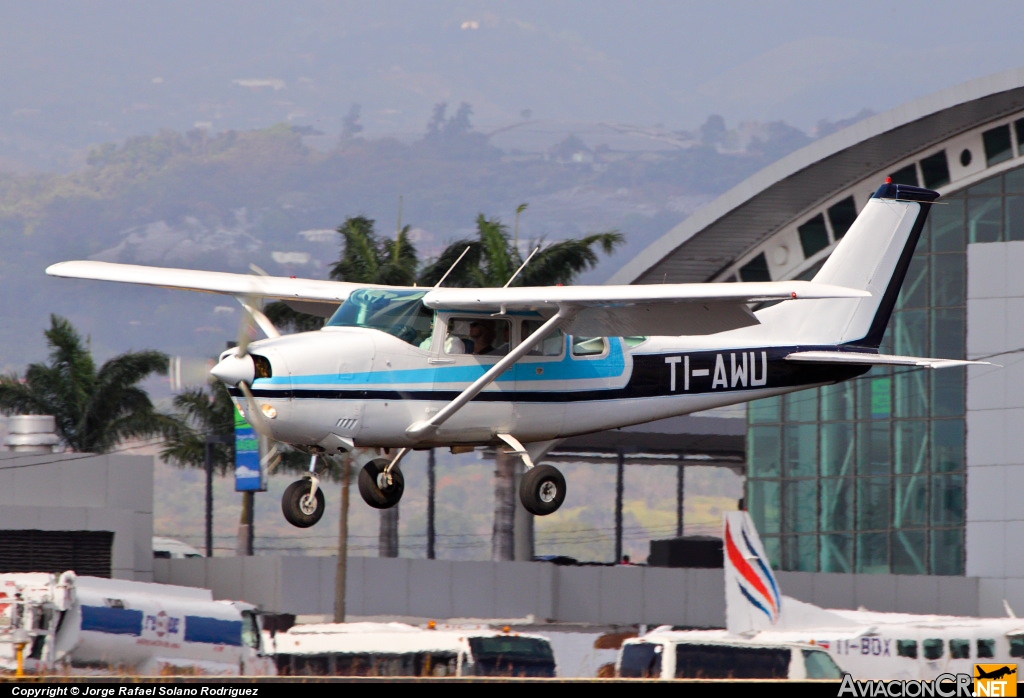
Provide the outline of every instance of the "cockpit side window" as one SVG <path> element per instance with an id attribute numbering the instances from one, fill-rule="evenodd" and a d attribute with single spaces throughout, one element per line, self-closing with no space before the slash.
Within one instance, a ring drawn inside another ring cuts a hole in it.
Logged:
<path id="1" fill-rule="evenodd" d="M 565 334 L 560 330 L 556 330 L 543 339 L 538 345 L 529 350 L 528 356 L 547 356 L 556 357 L 562 355 L 565 342 L 564 340 Z M 521 333 L 524 341 L 539 329 L 544 323 L 538 320 L 522 320 Z"/>

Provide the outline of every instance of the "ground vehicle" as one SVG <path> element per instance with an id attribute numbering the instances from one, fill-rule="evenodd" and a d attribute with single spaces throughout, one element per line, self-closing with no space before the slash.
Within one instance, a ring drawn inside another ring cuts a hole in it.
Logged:
<path id="1" fill-rule="evenodd" d="M 199 558 L 204 557 L 202 553 L 193 547 L 179 540 L 163 537 L 153 536 L 153 550 L 154 558 L 170 559 L 189 558 Z"/>
<path id="2" fill-rule="evenodd" d="M 546 637 L 482 628 L 436 627 L 423 628 L 400 623 L 356 623 L 299 625 L 274 637 L 278 673 L 282 675 L 417 676 L 507 676 L 556 677 L 556 663 L 550 644 Z"/>
<path id="3" fill-rule="evenodd" d="M 0 574 L 0 668 L 11 670 L 16 667 L 15 640 L 20 636 L 27 644 L 24 649 L 25 671 L 43 673 L 68 670 L 105 671 L 115 670 L 140 675 L 179 673 L 263 675 L 276 673 L 272 659 L 263 651 L 260 615 L 254 606 L 242 602 L 214 601 L 210 590 L 159 584 L 76 576 L 72 571 L 58 575 L 47 573 Z"/>
<path id="4" fill-rule="evenodd" d="M 727 631 L 678 631 L 663 625 L 641 637 L 625 640 L 616 665 L 616 675 L 627 678 L 761 679 L 790 679 L 799 680 L 820 679 L 837 680 L 842 678 L 842 672 L 826 651 L 809 644 L 798 642 L 751 640 L 729 635 Z"/>

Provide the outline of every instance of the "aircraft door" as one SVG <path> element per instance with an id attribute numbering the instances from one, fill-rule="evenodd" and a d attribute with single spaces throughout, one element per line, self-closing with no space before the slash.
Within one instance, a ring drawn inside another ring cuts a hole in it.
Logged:
<path id="1" fill-rule="evenodd" d="M 513 367 L 515 379 L 516 399 L 514 406 L 519 435 L 529 434 L 535 439 L 552 438 L 561 432 L 564 419 L 566 392 L 573 389 L 567 372 L 566 335 L 559 329 L 546 337 Z M 543 325 L 544 319 L 521 319 L 518 330 L 518 340 L 525 340 Z"/>
<path id="2" fill-rule="evenodd" d="M 440 332 L 435 328 L 429 361 L 433 368 L 433 409 L 440 409 L 489 369 L 508 352 L 513 325 L 509 319 L 480 316 L 439 315 Z M 489 385 L 468 405 L 459 411 L 441 428 L 440 432 L 459 431 L 459 440 L 489 441 L 496 433 L 510 430 L 512 426 L 512 396 L 514 389 L 514 372 L 510 370 Z"/>

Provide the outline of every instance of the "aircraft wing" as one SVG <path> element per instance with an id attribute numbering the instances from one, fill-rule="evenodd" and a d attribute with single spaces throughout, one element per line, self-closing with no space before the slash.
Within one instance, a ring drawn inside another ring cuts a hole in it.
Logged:
<path id="1" fill-rule="evenodd" d="M 786 356 L 785 360 L 819 363 L 873 365 L 895 365 L 925 367 L 933 369 L 967 365 L 995 365 L 987 361 L 962 360 L 875 354 L 864 352 L 823 351 L 805 351 L 792 353 Z"/>
<path id="2" fill-rule="evenodd" d="M 423 302 L 433 309 L 500 312 L 528 310 L 550 315 L 562 308 L 575 308 L 577 313 L 564 329 L 570 333 L 587 336 L 620 336 L 639 335 L 668 336 L 709 334 L 760 324 L 747 304 L 769 301 L 830 298 L 856 298 L 870 296 L 865 291 L 804 281 L 674 284 L 646 285 L 525 287 L 503 288 L 436 288 L 427 293 Z"/>
<path id="3" fill-rule="evenodd" d="M 348 297 L 351 291 L 364 286 L 363 284 L 247 274 L 155 267 L 92 261 L 70 261 L 53 264 L 45 270 L 49 276 L 111 281 L 238 296 L 252 296 L 283 300 L 296 309 L 327 317 Z"/>

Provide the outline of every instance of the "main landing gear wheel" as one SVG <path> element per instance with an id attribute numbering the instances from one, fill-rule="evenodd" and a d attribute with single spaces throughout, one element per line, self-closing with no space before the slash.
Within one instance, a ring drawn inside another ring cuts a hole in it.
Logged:
<path id="1" fill-rule="evenodd" d="M 520 499 L 525 509 L 534 515 L 543 516 L 556 512 L 564 501 L 566 493 L 566 480 L 559 470 L 549 465 L 537 465 L 526 472 L 522 477 L 519 489 Z"/>
<path id="2" fill-rule="evenodd" d="M 285 519 L 294 526 L 302 528 L 307 528 L 312 526 L 320 520 L 325 510 L 325 499 L 322 491 L 318 486 L 315 497 L 310 496 L 312 482 L 307 479 L 295 481 L 286 489 L 282 499 L 282 509 Z"/>
<path id="3" fill-rule="evenodd" d="M 358 478 L 358 487 L 360 494 L 366 503 L 372 507 L 379 509 L 391 508 L 398 503 L 404 493 L 404 477 L 397 467 L 392 468 L 388 475 L 384 472 L 389 462 L 387 459 L 378 459 L 366 464 L 360 472 Z"/>

